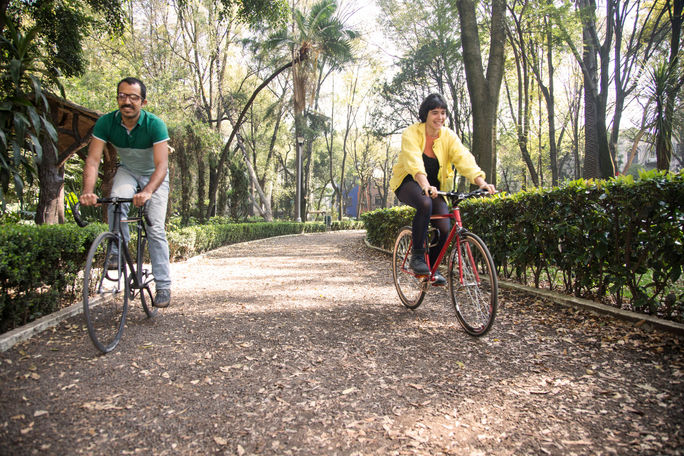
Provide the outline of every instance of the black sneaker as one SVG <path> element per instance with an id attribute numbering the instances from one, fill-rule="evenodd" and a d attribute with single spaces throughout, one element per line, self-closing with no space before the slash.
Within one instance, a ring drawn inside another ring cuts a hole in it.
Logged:
<path id="1" fill-rule="evenodd" d="M 409 264 L 410 269 L 417 275 L 429 275 L 430 271 L 425 261 L 424 254 L 417 254 L 413 253 L 411 257 Z"/>
<path id="2" fill-rule="evenodd" d="M 436 271 L 432 279 L 432 286 L 442 286 L 446 285 L 447 281 L 440 273 Z"/>
<path id="3" fill-rule="evenodd" d="M 171 293 L 169 289 L 157 289 L 153 305 L 154 307 L 163 308 L 170 306 Z"/>

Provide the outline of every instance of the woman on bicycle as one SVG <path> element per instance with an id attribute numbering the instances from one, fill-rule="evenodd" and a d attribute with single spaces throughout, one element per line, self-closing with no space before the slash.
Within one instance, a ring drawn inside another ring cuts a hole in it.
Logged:
<path id="1" fill-rule="evenodd" d="M 427 96 L 419 108 L 419 122 L 408 127 L 402 134 L 401 149 L 390 182 L 390 187 L 400 201 L 416 209 L 412 225 L 412 254 L 409 267 L 418 275 L 428 275 L 430 271 L 425 260 L 425 244 L 430 216 L 434 214 L 447 214 L 449 210 L 446 200 L 435 193 L 441 189 L 448 190 L 454 176 L 454 167 L 473 184 L 494 194 L 496 190 L 494 186 L 486 182 L 484 173 L 478 166 L 473 155 L 465 148 L 454 131 L 444 126 L 447 110 L 447 103 L 440 94 L 434 93 Z M 434 263 L 445 242 L 451 227 L 449 218 L 432 221 L 440 233 L 437 247 L 430 249 L 430 264 Z M 445 285 L 447 280 L 436 271 L 433 285 Z"/>

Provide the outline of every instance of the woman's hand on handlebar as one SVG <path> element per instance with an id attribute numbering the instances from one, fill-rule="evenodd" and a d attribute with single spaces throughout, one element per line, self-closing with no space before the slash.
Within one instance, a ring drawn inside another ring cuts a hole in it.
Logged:
<path id="1" fill-rule="evenodd" d="M 428 196 L 434 199 L 438 197 L 438 190 L 436 187 L 428 185 L 429 186 L 424 187 L 423 189 L 423 193 Z"/>
<path id="2" fill-rule="evenodd" d="M 485 184 L 480 186 L 480 189 L 487 191 L 490 195 L 497 193 L 497 191 L 494 185 L 486 183 Z"/>
<path id="3" fill-rule="evenodd" d="M 478 176 L 474 181 L 475 184 L 481 189 L 486 191 L 490 194 L 494 194 L 498 192 L 497 191 L 494 185 L 490 184 L 488 184 L 482 176 Z"/>

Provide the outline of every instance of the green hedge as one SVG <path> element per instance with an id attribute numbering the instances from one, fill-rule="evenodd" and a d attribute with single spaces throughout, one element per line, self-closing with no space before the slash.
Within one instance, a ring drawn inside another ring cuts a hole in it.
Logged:
<path id="1" fill-rule="evenodd" d="M 538 287 L 542 286 L 624 307 L 681 321 L 684 310 L 684 285 L 682 277 L 684 258 L 684 173 L 678 175 L 650 172 L 636 181 L 630 176 L 604 181 L 572 181 L 559 188 L 522 192 L 509 196 L 467 201 L 461 205 L 464 225 L 484 239 L 491 251 L 501 277 L 513 279 Z M 390 250 L 399 227 L 411 224 L 414 209 L 402 207 L 370 212 L 362 215 L 369 243 Z"/>
<path id="2" fill-rule="evenodd" d="M 99 233 L 107 229 L 106 224 L 92 223 L 85 228 L 80 228 L 73 224 L 43 226 L 12 224 L 0 224 L 0 333 L 4 332 L 58 310 L 63 306 L 78 301 L 81 291 L 81 282 L 77 274 L 83 269 L 90 244 Z M 265 222 L 233 223 L 221 224 L 214 220 L 210 224 L 174 229 L 167 232 L 172 261 L 178 261 L 229 244 L 282 235 L 326 231 L 325 223 Z M 331 229 L 347 229 L 362 228 L 362 222 L 333 222 Z M 130 247 L 134 249 L 135 243 L 131 242 Z"/>
<path id="3" fill-rule="evenodd" d="M 167 233 L 172 261 L 182 260 L 225 245 L 288 234 L 298 234 L 308 232 L 321 232 L 326 230 L 325 224 L 321 223 L 310 222 L 306 223 L 286 222 L 251 222 L 247 223 L 217 224 L 198 225 L 182 228 Z"/>
<path id="4" fill-rule="evenodd" d="M 81 289 L 77 275 L 83 268 L 89 247 L 99 232 L 107 227 L 102 224 L 93 224 L 84 229 L 78 227 L 74 224 L 67 225 L 34 226 L 10 224 L 0 226 L 0 332 L 4 332 L 22 324 L 58 310 L 63 300 L 75 300 Z"/>

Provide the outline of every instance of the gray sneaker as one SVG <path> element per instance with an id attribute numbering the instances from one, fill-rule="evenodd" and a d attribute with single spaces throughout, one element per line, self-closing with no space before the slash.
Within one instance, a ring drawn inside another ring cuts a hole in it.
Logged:
<path id="1" fill-rule="evenodd" d="M 110 254 L 107 259 L 106 262 L 106 269 L 109 270 L 117 270 L 119 266 L 118 254 Z"/>
<path id="2" fill-rule="evenodd" d="M 169 289 L 157 289 L 154 303 L 154 307 L 163 308 L 170 306 L 171 293 Z"/>

